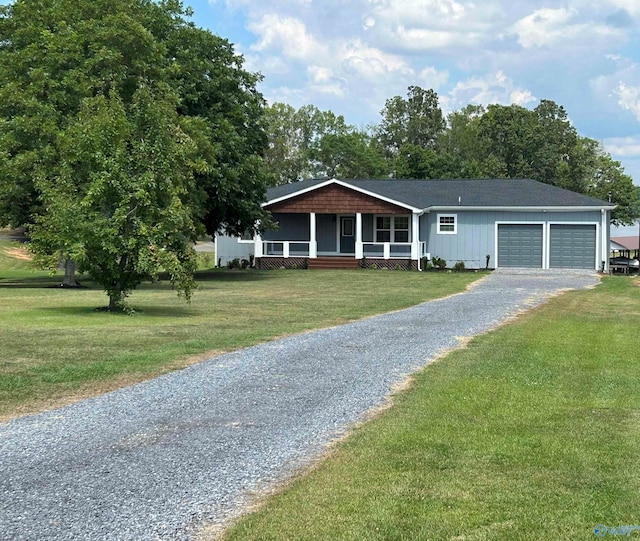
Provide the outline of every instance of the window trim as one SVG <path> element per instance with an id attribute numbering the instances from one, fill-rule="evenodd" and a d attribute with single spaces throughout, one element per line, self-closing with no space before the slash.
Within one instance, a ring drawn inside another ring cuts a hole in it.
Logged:
<path id="1" fill-rule="evenodd" d="M 340 216 L 340 237 L 345 238 L 350 238 L 355 237 L 355 218 L 351 216 Z M 346 231 L 345 224 L 348 220 L 351 224 L 351 232 L 349 235 Z"/>
<path id="2" fill-rule="evenodd" d="M 458 223 L 457 214 L 437 214 L 437 234 L 450 235 L 457 235 L 457 227 Z M 453 223 L 442 223 L 440 220 L 444 218 L 453 218 Z M 453 226 L 453 230 L 449 231 L 445 230 L 442 230 L 442 226 L 449 226 L 451 225 Z"/>
<path id="3" fill-rule="evenodd" d="M 378 231 L 388 231 L 390 240 L 388 242 L 392 244 L 411 244 L 411 240 L 412 236 L 411 229 L 412 224 L 411 215 L 407 214 L 374 214 L 374 229 L 373 242 L 380 244 L 388 241 L 378 241 L 377 238 Z M 401 217 L 407 219 L 407 229 L 398 229 L 397 231 L 407 232 L 408 242 L 400 242 L 395 240 L 396 236 L 395 219 Z M 378 229 L 377 218 L 389 218 L 390 225 L 389 229 Z"/>

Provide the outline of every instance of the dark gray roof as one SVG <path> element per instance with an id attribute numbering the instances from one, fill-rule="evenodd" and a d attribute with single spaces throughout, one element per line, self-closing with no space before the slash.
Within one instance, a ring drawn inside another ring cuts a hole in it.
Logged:
<path id="1" fill-rule="evenodd" d="M 528 179 L 469 179 L 447 180 L 339 180 L 344 184 L 349 185 L 415 208 L 424 209 L 432 207 L 452 207 L 456 206 L 471 207 L 596 207 L 614 208 L 612 204 L 595 198 Z M 326 182 L 326 179 L 311 179 L 272 188 L 267 191 L 267 200 L 272 201 Z"/>

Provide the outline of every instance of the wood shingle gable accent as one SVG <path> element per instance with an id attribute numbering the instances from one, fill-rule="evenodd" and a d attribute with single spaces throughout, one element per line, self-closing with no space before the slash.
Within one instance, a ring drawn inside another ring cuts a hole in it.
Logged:
<path id="1" fill-rule="evenodd" d="M 376 198 L 349 188 L 335 184 L 331 184 L 264 207 L 271 212 L 298 213 L 314 213 L 323 214 L 346 213 L 381 214 L 409 214 L 408 209 Z"/>

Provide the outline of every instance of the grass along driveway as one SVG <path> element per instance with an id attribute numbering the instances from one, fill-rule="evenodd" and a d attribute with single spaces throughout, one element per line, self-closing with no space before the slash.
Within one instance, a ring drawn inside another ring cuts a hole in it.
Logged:
<path id="1" fill-rule="evenodd" d="M 640 525 L 640 369 L 636 334 L 640 325 L 640 288 L 637 280 L 607 277 L 595 290 L 566 293 L 510 324 L 471 341 L 466 349 L 454 352 L 417 374 L 411 389 L 396 396 L 392 409 L 355 430 L 319 467 L 264 503 L 262 510 L 243 519 L 223 536 L 225 540 L 446 540 L 593 540 L 596 525 L 612 527 Z"/>
<path id="2" fill-rule="evenodd" d="M 0 241 L 0 420 L 45 409 L 104 392 L 173 370 L 220 352 L 248 346 L 280 336 L 333 325 L 388 311 L 404 308 L 428 300 L 459 292 L 483 274 L 463 273 L 425 273 L 390 271 L 204 271 L 198 274 L 198 287 L 191 304 L 184 304 L 165 282 L 143 286 L 130 297 L 130 304 L 137 312 L 132 316 L 104 313 L 95 310 L 107 302 L 106 295 L 87 280 L 79 279 L 88 289 L 64 290 L 54 287 L 59 280 L 29 269 L 29 264 L 12 243 Z"/>

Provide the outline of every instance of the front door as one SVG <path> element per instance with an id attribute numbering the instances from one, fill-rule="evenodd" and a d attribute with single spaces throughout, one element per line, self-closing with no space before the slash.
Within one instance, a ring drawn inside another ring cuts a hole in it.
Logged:
<path id="1" fill-rule="evenodd" d="M 355 254 L 355 218 L 351 216 L 340 216 L 340 254 Z"/>

